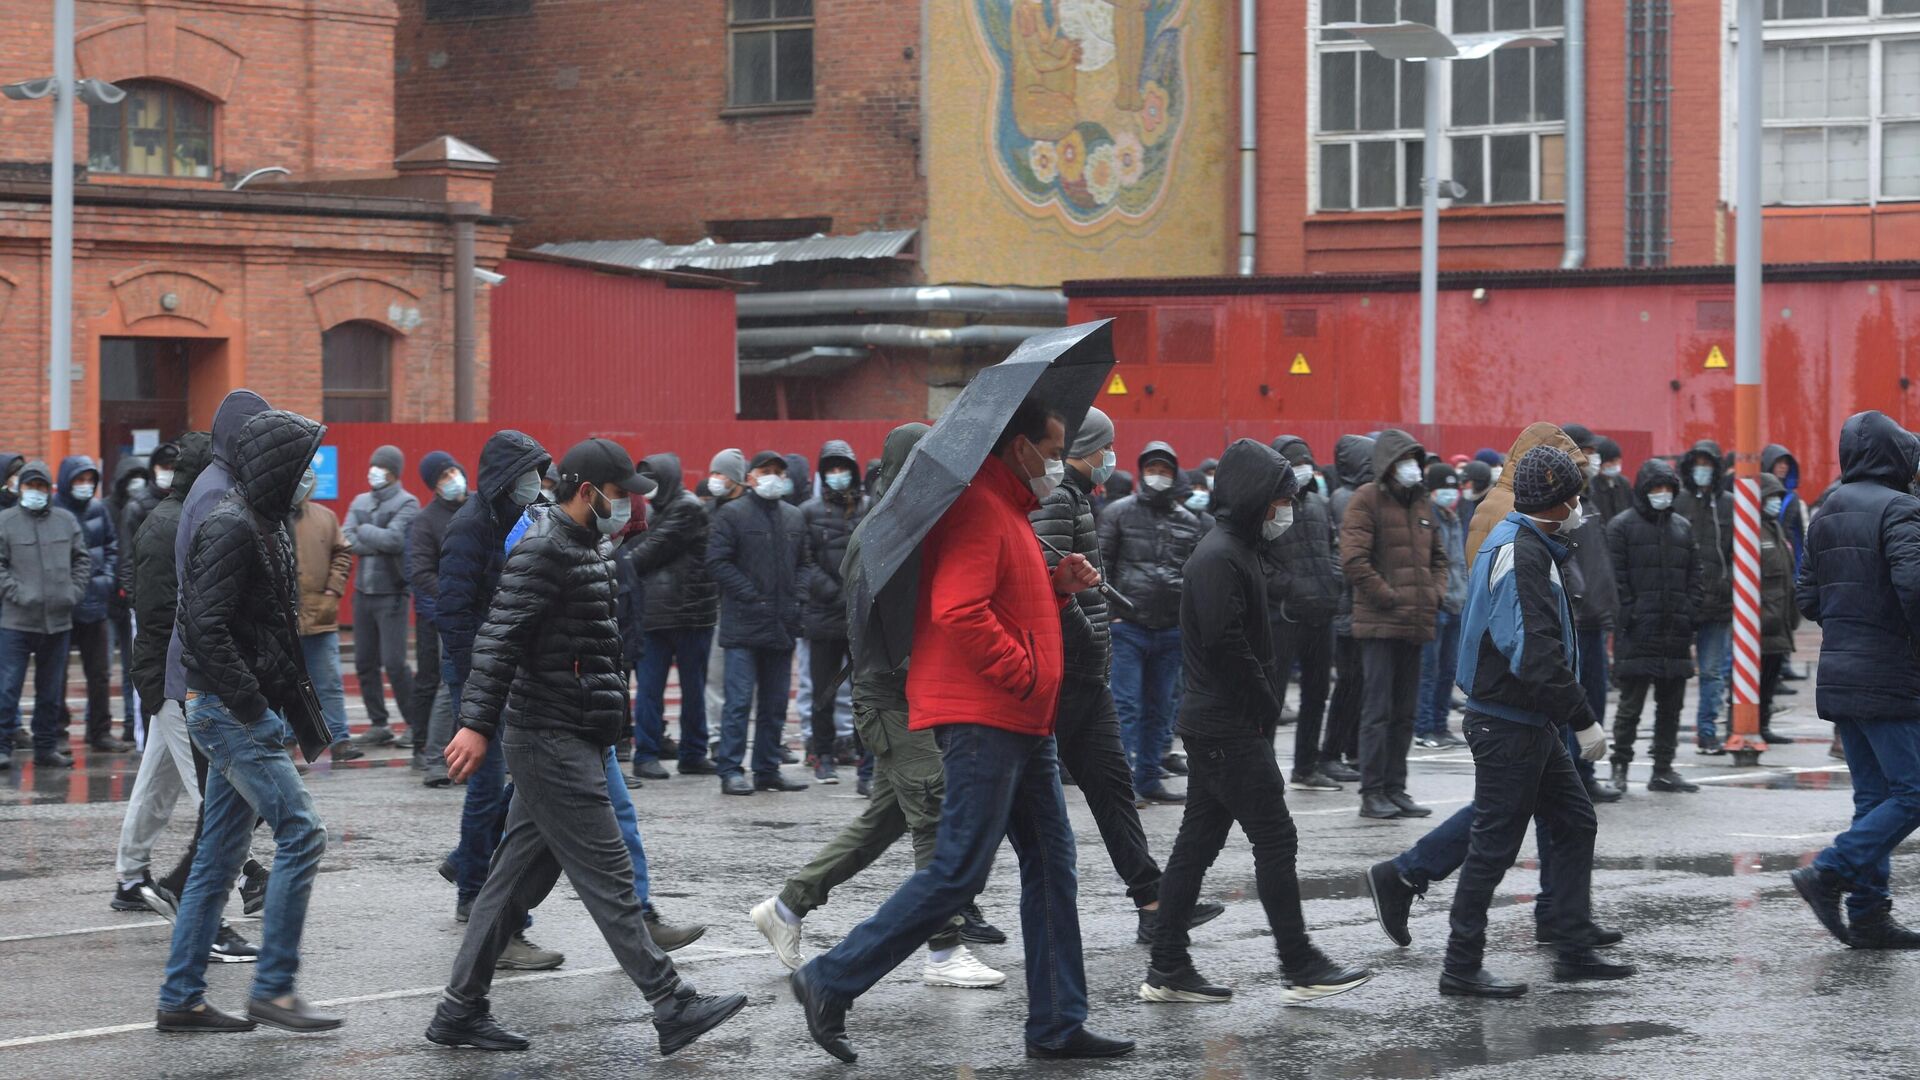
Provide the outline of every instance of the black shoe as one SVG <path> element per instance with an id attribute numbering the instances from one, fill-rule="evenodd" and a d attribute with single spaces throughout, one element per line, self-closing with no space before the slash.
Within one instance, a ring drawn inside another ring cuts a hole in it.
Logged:
<path id="1" fill-rule="evenodd" d="M 387 746 L 396 742 L 396 738 L 388 726 L 383 724 L 371 726 L 365 731 L 360 734 L 351 737 L 351 741 L 357 746 Z"/>
<path id="2" fill-rule="evenodd" d="M 1894 919 L 1888 907 L 1882 907 L 1870 915 L 1854 918 L 1849 928 L 1851 948 L 1860 949 L 1899 950 L 1920 949 L 1920 933 L 1906 928 Z"/>
<path id="3" fill-rule="evenodd" d="M 1624 938 L 1624 934 L 1619 930 L 1592 924 L 1582 940 L 1577 942 L 1578 946 L 1591 949 L 1600 948 L 1608 948 L 1618 945 Z M 1536 923 L 1535 941 L 1536 945 L 1556 945 L 1560 943 L 1542 925 Z"/>
<path id="4" fill-rule="evenodd" d="M 1616 980 L 1634 976 L 1638 971 L 1634 965 L 1607 961 L 1591 948 L 1579 947 L 1570 952 L 1564 951 L 1557 957 L 1553 967 L 1553 979 L 1560 982 L 1577 981 Z"/>
<path id="5" fill-rule="evenodd" d="M 1321 771 L 1317 769 L 1307 773 L 1294 772 L 1290 777 L 1288 787 L 1293 790 L 1333 792 L 1343 791 L 1344 787 L 1327 776 Z"/>
<path id="6" fill-rule="evenodd" d="M 710 760 L 701 759 L 697 761 L 688 762 L 682 761 L 677 766 L 677 771 L 681 776 L 696 775 L 712 775 L 716 774 L 716 769 Z"/>
<path id="7" fill-rule="evenodd" d="M 1409 921 L 1412 902 L 1419 892 L 1404 880 L 1389 860 L 1371 866 L 1366 875 L 1366 886 L 1373 903 L 1377 921 L 1390 940 L 1404 948 L 1411 944 Z"/>
<path id="8" fill-rule="evenodd" d="M 788 748 L 783 748 L 780 753 L 781 759 L 781 764 L 786 765 L 799 764 L 802 758 L 792 750 Z"/>
<path id="9" fill-rule="evenodd" d="M 1330 759 L 1320 763 L 1319 771 L 1333 781 L 1344 783 L 1356 782 L 1360 780 L 1360 774 L 1357 770 L 1338 760 Z"/>
<path id="10" fill-rule="evenodd" d="M 632 791 L 640 789 L 644 786 L 642 780 L 637 776 L 630 774 L 622 773 L 621 779 L 626 790 Z"/>
<path id="11" fill-rule="evenodd" d="M 490 1004 L 485 998 L 471 1005 L 458 1005 L 443 997 L 425 1033 L 428 1041 L 445 1046 L 468 1046 L 491 1051 L 525 1051 L 531 1046 L 530 1040 L 526 1036 L 502 1027 L 490 1013 Z"/>
<path id="12" fill-rule="evenodd" d="M 1285 973 L 1282 997 L 1286 1004 L 1300 1004 L 1341 994 L 1356 988 L 1370 980 L 1373 973 L 1367 969 L 1338 964 L 1315 950 L 1315 956 L 1312 963 L 1298 971 Z"/>
<path id="13" fill-rule="evenodd" d="M 1610 785 L 1624 795 L 1628 787 L 1629 764 L 1617 762 L 1611 766 Z"/>
<path id="14" fill-rule="evenodd" d="M 421 780 L 423 786 L 433 789 L 441 789 L 451 786 L 452 782 L 451 778 L 443 763 L 434 763 L 429 765 L 425 775 Z"/>
<path id="15" fill-rule="evenodd" d="M 184 1033 L 225 1033 L 250 1031 L 256 1029 L 256 1021 L 250 1018 L 233 1016 L 204 1003 L 199 1010 L 156 1010 L 156 1029 L 161 1032 Z"/>
<path id="16" fill-rule="evenodd" d="M 635 763 L 632 770 L 633 774 L 644 780 L 657 781 L 669 780 L 671 775 L 658 760 L 649 760 Z"/>
<path id="17" fill-rule="evenodd" d="M 793 972 L 789 980 L 790 990 L 803 1009 L 809 1033 L 815 1042 L 841 1061 L 850 1064 L 857 1060 L 857 1054 L 848 1037 L 845 1026 L 846 1005 L 830 1001 L 813 986 L 808 975 L 807 965 Z"/>
<path id="18" fill-rule="evenodd" d="M 1591 777 L 1583 779 L 1584 786 L 1592 803 L 1611 803 L 1619 801 L 1624 796 L 1624 789 Z"/>
<path id="19" fill-rule="evenodd" d="M 1387 799 L 1398 808 L 1400 817 L 1409 818 L 1422 818 L 1431 816 L 1433 812 L 1431 808 L 1418 804 L 1404 791 L 1388 792 Z"/>
<path id="20" fill-rule="evenodd" d="M 677 925 L 665 923 L 654 908 L 647 906 L 643 910 L 643 917 L 650 936 L 656 945 L 664 952 L 672 952 L 691 944 L 703 936 L 707 928 L 704 924 Z"/>
<path id="21" fill-rule="evenodd" d="M 1726 754 L 1727 752 L 1723 743 L 1717 736 L 1707 736 L 1697 740 L 1696 749 L 1697 754 L 1707 756 L 1717 756 Z"/>
<path id="22" fill-rule="evenodd" d="M 657 741 L 660 757 L 665 760 L 677 759 L 679 752 L 679 745 L 677 740 L 671 736 L 663 734 Z"/>
<path id="23" fill-rule="evenodd" d="M 1177 776 L 1189 776 L 1189 771 L 1184 754 L 1169 753 L 1162 758 L 1161 767 L 1170 774 Z"/>
<path id="24" fill-rule="evenodd" d="M 752 796 L 755 792 L 755 784 L 742 774 L 735 774 L 721 779 L 721 791 L 723 795 L 742 796 Z"/>
<path id="25" fill-rule="evenodd" d="M 458 878 L 458 872 L 451 856 L 443 859 L 437 868 L 437 874 L 450 884 L 457 884 Z"/>
<path id="26" fill-rule="evenodd" d="M 1769 745 L 1793 745 L 1797 740 L 1792 737 L 1787 736 L 1762 728 L 1760 735 L 1761 739 Z"/>
<path id="27" fill-rule="evenodd" d="M 684 994 L 676 993 L 672 1013 L 664 1018 L 656 1016 L 654 1023 L 658 1035 L 661 1056 L 669 1056 L 689 1045 L 702 1035 L 718 1027 L 739 1012 L 746 1003 L 746 996 L 739 993 L 709 996 L 693 993 L 691 987 L 682 983 Z"/>
<path id="28" fill-rule="evenodd" d="M 270 999 L 251 999 L 248 1005 L 248 1014 L 259 1022 L 294 1032 L 316 1032 L 332 1030 L 343 1026 L 344 1018 L 315 1011 L 303 998 L 294 995 L 290 1006 L 280 1006 Z"/>
<path id="29" fill-rule="evenodd" d="M 245 875 L 240 887 L 240 893 L 243 903 L 243 913 L 249 915 L 258 913 L 264 906 L 271 871 L 263 867 L 256 872 L 250 872 Z"/>
<path id="30" fill-rule="evenodd" d="M 223 922 L 209 951 L 209 959 L 216 962 L 229 963 L 239 963 L 256 962 L 258 958 L 258 949 L 230 926 Z"/>
<path id="31" fill-rule="evenodd" d="M 1233 993 L 1232 989 L 1209 984 L 1190 963 L 1175 971 L 1167 972 L 1151 967 L 1138 991 L 1140 1001 L 1156 1003 L 1225 1003 L 1231 1001 Z"/>
<path id="32" fill-rule="evenodd" d="M 1667 769 L 1656 769 L 1646 785 L 1649 792 L 1692 793 L 1699 791 L 1699 786 L 1685 780 L 1676 772 L 1669 768 Z"/>
<path id="33" fill-rule="evenodd" d="M 136 882 L 131 886 L 116 886 L 116 891 L 110 902 L 110 908 L 115 911 L 128 912 L 142 912 L 155 910 L 142 894 L 142 890 L 149 888 L 160 891 L 163 896 L 171 897 L 153 881 L 150 872 L 143 871 L 140 881 Z M 173 906 L 177 908 L 177 902 Z"/>
<path id="34" fill-rule="evenodd" d="M 60 768 L 68 768 L 73 767 L 74 761 L 72 757 L 63 751 L 54 750 L 36 751 L 34 757 L 34 764 L 39 767 Z"/>
<path id="35" fill-rule="evenodd" d="M 833 746 L 832 759 L 838 766 L 849 767 L 858 766 L 859 756 L 855 749 L 854 740 L 850 737 L 840 737 L 835 739 Z"/>
<path id="36" fill-rule="evenodd" d="M 1137 1044 L 1130 1040 L 1115 1039 L 1097 1035 L 1082 1027 L 1075 1032 L 1062 1047 L 1046 1047 L 1030 1042 L 1026 1043 L 1026 1057 L 1036 1059 L 1099 1059 L 1120 1057 L 1133 1052 Z"/>
<path id="37" fill-rule="evenodd" d="M 775 774 L 771 776 L 756 777 L 753 783 L 755 790 L 773 792 L 794 792 L 806 790 L 810 785 L 803 781 L 792 780 L 781 774 Z"/>
<path id="38" fill-rule="evenodd" d="M 1151 803 L 1175 804 L 1184 803 L 1187 797 L 1184 793 L 1173 792 L 1166 788 L 1164 784 L 1157 781 L 1145 789 L 1137 793 L 1137 798 Z"/>
<path id="39" fill-rule="evenodd" d="M 1394 819 L 1402 816 L 1399 806 L 1386 796 L 1378 794 L 1363 794 L 1359 815 L 1365 818 L 1378 819 Z"/>
<path id="40" fill-rule="evenodd" d="M 858 777 L 856 784 L 856 795 L 862 798 L 871 798 L 871 779 L 867 777 Z"/>
<path id="41" fill-rule="evenodd" d="M 1502 980 L 1480 967 L 1473 971 L 1465 974 L 1443 971 L 1439 984 L 1440 993 L 1444 996 L 1454 996 L 1496 998 L 1518 998 L 1529 990 L 1526 982 Z"/>
<path id="42" fill-rule="evenodd" d="M 976 903 L 969 902 L 962 910 L 963 922 L 960 932 L 961 941 L 971 944 L 1004 944 L 1007 939 L 1005 933 L 987 921 Z"/>
<path id="43" fill-rule="evenodd" d="M 1197 901 L 1191 910 L 1187 922 L 1188 931 L 1215 920 L 1226 910 L 1223 904 L 1210 901 Z M 1137 913 L 1136 943 L 1144 945 L 1152 945 L 1158 922 L 1158 911 L 1154 909 L 1138 908 Z"/>
<path id="44" fill-rule="evenodd" d="M 87 740 L 87 745 L 90 750 L 99 753 L 116 754 L 125 753 L 132 749 L 132 743 L 124 743 L 110 736 Z"/>
<path id="45" fill-rule="evenodd" d="M 1794 886 L 1825 928 L 1841 943 L 1851 945 L 1852 939 L 1842 914 L 1842 901 L 1847 889 L 1844 880 L 1837 873 L 1810 865 L 1793 871 L 1789 876 Z"/>
<path id="46" fill-rule="evenodd" d="M 329 750 L 330 760 L 336 764 L 362 759 L 366 756 L 364 751 L 350 740 L 342 740 L 333 744 Z"/>

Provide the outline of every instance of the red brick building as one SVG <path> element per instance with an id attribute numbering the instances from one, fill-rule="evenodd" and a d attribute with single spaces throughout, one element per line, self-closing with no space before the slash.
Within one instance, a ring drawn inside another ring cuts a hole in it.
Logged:
<path id="1" fill-rule="evenodd" d="M 395 160 L 392 55 L 396 15 L 391 0 L 181 0 L 169 4 L 81 0 L 77 23 L 77 74 L 113 82 L 129 94 L 118 106 L 77 109 L 76 169 L 73 449 L 110 458 L 154 430 L 163 439 L 209 423 L 213 408 L 232 387 L 251 384 L 279 405 L 331 420 L 454 420 L 456 239 L 470 228 L 478 266 L 504 256 L 508 223 L 490 215 L 494 160 L 457 140 L 419 140 L 418 149 Z M 46 448 L 50 108 L 46 102 L 0 102 L 0 418 L 0 447 L 38 452 Z M 0 0 L 0 84 L 46 75 L 52 63 L 51 5 L 35 0 Z M 479 415 L 485 415 L 487 302 L 482 289 L 471 329 Z M 289 175 L 257 177 L 238 187 L 256 170 L 278 167 Z"/>

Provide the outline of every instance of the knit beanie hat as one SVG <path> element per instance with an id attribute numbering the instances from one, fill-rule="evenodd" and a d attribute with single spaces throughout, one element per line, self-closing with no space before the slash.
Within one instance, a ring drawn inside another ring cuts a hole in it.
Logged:
<path id="1" fill-rule="evenodd" d="M 1101 410 L 1096 407 L 1090 407 L 1076 432 L 1074 440 L 1068 451 L 1067 457 L 1079 459 L 1084 458 L 1114 442 L 1115 432 L 1112 420 Z"/>
<path id="2" fill-rule="evenodd" d="M 404 454 L 399 448 L 391 445 L 383 445 L 375 450 L 371 456 L 370 465 L 386 469 L 393 478 L 397 479 L 404 468 Z"/>
<path id="3" fill-rule="evenodd" d="M 1569 502 L 1582 490 L 1585 481 L 1583 472 L 1570 455 L 1556 447 L 1541 445 L 1528 450 L 1515 468 L 1514 485 L 1514 509 L 1524 514 L 1535 514 Z"/>
<path id="4" fill-rule="evenodd" d="M 745 483 L 746 463 L 744 455 L 739 449 L 729 448 L 723 450 L 714 456 L 710 463 L 709 474 L 718 473 L 730 479 L 737 484 Z"/>

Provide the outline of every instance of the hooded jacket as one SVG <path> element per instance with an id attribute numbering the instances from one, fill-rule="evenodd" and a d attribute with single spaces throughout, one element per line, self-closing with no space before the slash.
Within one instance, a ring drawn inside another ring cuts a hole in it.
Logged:
<path id="1" fill-rule="evenodd" d="M 726 648 L 792 649 L 802 630 L 803 603 L 808 595 L 811 557 L 808 551 L 806 521 L 797 505 L 752 494 L 723 503 L 714 511 L 707 551 L 707 570 L 721 593 L 720 646 Z"/>
<path id="2" fill-rule="evenodd" d="M 1514 509 L 1513 488 L 1515 469 L 1502 467 L 1500 476 L 1476 509 L 1470 523 L 1467 545 L 1468 566 L 1471 570 L 1487 537 Z M 1568 453 L 1575 462 L 1584 466 L 1585 454 L 1560 428 L 1551 423 L 1535 422 L 1522 430 L 1513 444 L 1505 460 L 1517 463 L 1528 450 L 1540 445 L 1550 445 Z"/>
<path id="3" fill-rule="evenodd" d="M 1455 682 L 1468 692 L 1466 710 L 1509 721 L 1540 726 L 1560 723 L 1577 732 L 1597 723 L 1577 674 L 1579 661 L 1570 599 L 1561 574 L 1572 553 L 1526 516 L 1512 511 L 1487 536 L 1474 563 L 1466 608 L 1463 613 L 1461 647 Z"/>
<path id="4" fill-rule="evenodd" d="M 1653 679 L 1689 678 L 1694 672 L 1691 658 L 1698 613 L 1703 597 L 1698 551 L 1688 521 L 1673 510 L 1654 510 L 1647 497 L 1652 488 L 1665 485 L 1675 489 L 1678 503 L 1679 476 L 1664 460 L 1654 459 L 1642 464 L 1633 485 L 1634 506 L 1607 523 L 1607 538 L 1618 603 L 1612 671 L 1620 678 Z"/>
<path id="5" fill-rule="evenodd" d="M 399 471 L 394 469 L 392 479 L 382 488 L 362 492 L 352 500 L 342 528 L 358 560 L 355 593 L 369 595 L 404 595 L 408 590 L 405 548 L 411 525 L 421 508 L 418 498 L 404 488 Z"/>
<path id="6" fill-rule="evenodd" d="M 1687 452 L 1677 470 L 1682 487 L 1674 502 L 1674 510 L 1689 520 L 1701 559 L 1704 602 L 1699 614 L 1700 623 L 1729 622 L 1732 617 L 1732 495 L 1725 489 L 1721 447 L 1714 440 L 1700 440 Z M 1711 464 L 1712 480 L 1705 486 L 1694 485 L 1691 474 L 1692 466 L 1700 463 Z"/>
<path id="7" fill-rule="evenodd" d="M 1390 476 L 1394 463 L 1421 448 L 1407 433 L 1390 428 L 1379 436 L 1373 448 L 1373 468 L 1377 479 L 1357 490 L 1345 509 L 1340 540 L 1342 570 L 1353 591 L 1351 633 L 1356 639 L 1385 639 L 1420 642 L 1434 639 L 1439 602 L 1446 591 L 1450 561 L 1425 485 L 1406 489 Z"/>
<path id="8" fill-rule="evenodd" d="M 1620 513 L 1634 505 L 1633 482 L 1624 472 L 1620 475 L 1608 476 L 1603 473 L 1589 481 L 1588 496 L 1604 526 Z M 1603 462 L 1610 459 L 1618 461 L 1621 456 L 1621 449 L 1613 439 L 1604 437 L 1599 440 L 1595 455 Z"/>
<path id="9" fill-rule="evenodd" d="M 851 657 L 853 699 L 856 711 L 872 710 L 899 714 L 898 723 L 904 726 L 909 708 L 907 700 L 907 664 L 889 668 L 866 655 L 856 654 Z M 903 468 L 913 449 L 930 429 L 928 425 L 916 422 L 901 425 L 890 431 L 884 442 L 880 468 L 873 490 L 875 505 L 883 498 L 888 487 Z M 850 539 L 841 569 L 843 581 L 856 572 L 863 530 L 857 530 Z M 920 554 L 917 548 L 897 573 L 912 575 L 916 580 L 920 575 Z M 885 656 L 885 649 L 871 651 L 871 656 Z"/>
<path id="10" fill-rule="evenodd" d="M 1342 580 L 1338 565 L 1338 546 L 1328 500 L 1311 486 L 1295 488 L 1293 524 L 1280 538 L 1266 545 L 1268 609 L 1272 619 L 1321 626 L 1328 625 L 1339 611 Z M 1283 456 L 1289 467 L 1313 464 L 1307 442 L 1291 434 L 1276 437 L 1270 447 Z"/>
<path id="11" fill-rule="evenodd" d="M 1783 488 L 1781 509 L 1777 517 L 1793 550 L 1797 569 L 1798 562 L 1804 549 L 1805 533 L 1810 517 L 1806 503 L 1798 495 L 1800 472 L 1797 459 L 1781 444 L 1770 444 L 1762 450 L 1761 470 L 1764 475 L 1771 475 L 1776 464 L 1784 460 L 1788 466 L 1788 475 L 1782 480 Z"/>
<path id="12" fill-rule="evenodd" d="M 166 699 L 167 647 L 176 621 L 179 586 L 173 555 L 185 499 L 198 475 L 211 460 L 211 436 L 204 432 L 187 432 L 177 440 L 178 457 L 175 463 L 175 482 L 168 495 L 146 517 L 122 556 L 123 578 L 127 584 L 136 622 L 130 674 L 145 716 L 155 715 Z"/>
<path id="13" fill-rule="evenodd" d="M 786 454 L 781 456 L 787 467 L 786 477 L 791 481 L 792 489 L 783 497 L 783 501 L 795 507 L 800 507 L 812 497 L 812 477 L 809 470 L 809 465 L 804 456 L 797 454 Z"/>
<path id="14" fill-rule="evenodd" d="M 1082 554 L 1105 578 L 1092 499 L 1092 480 L 1069 464 L 1064 481 L 1028 516 L 1035 534 L 1053 546 L 1040 546 L 1050 572 L 1063 557 L 1054 551 Z M 1065 692 L 1106 688 L 1111 671 L 1110 604 L 1098 589 L 1088 589 L 1076 595 L 1076 603 L 1063 610 Z"/>
<path id="15" fill-rule="evenodd" d="M 5 486 L 7 480 L 13 476 L 16 471 L 22 468 L 26 460 L 23 455 L 10 452 L 0 452 L 0 510 L 10 508 L 18 502 L 18 494 Z"/>
<path id="16" fill-rule="evenodd" d="M 473 493 L 453 515 L 442 538 L 436 580 L 435 624 L 442 646 L 442 679 L 452 685 L 467 681 L 474 641 L 491 602 L 505 560 L 504 541 L 523 511 L 510 496 L 517 482 L 528 473 L 544 473 L 552 459 L 539 442 L 518 430 L 504 429 L 491 436 L 482 449 Z"/>
<path id="17" fill-rule="evenodd" d="M 433 451 L 421 459 L 420 474 L 429 494 L 427 503 L 419 509 L 408 528 L 404 549 L 407 586 L 412 595 L 415 615 L 432 623 L 436 612 L 438 566 L 440 550 L 447 526 L 464 501 L 452 502 L 440 496 L 433 481 L 449 468 L 465 470 L 457 460 L 443 451 Z"/>
<path id="18" fill-rule="evenodd" d="M 1838 444 L 1842 483 L 1810 525 L 1796 590 L 1796 602 L 1801 614 L 1823 627 L 1815 704 L 1822 719 L 1920 722 L 1920 501 L 1908 490 L 1920 461 L 1920 441 L 1883 413 L 1872 411 L 1853 415 L 1844 423 Z"/>
<path id="19" fill-rule="evenodd" d="M 1611 628 L 1615 625 L 1619 608 L 1617 585 L 1607 537 L 1608 522 L 1594 501 L 1591 480 L 1583 502 L 1583 524 L 1562 540 L 1573 552 L 1566 568 L 1566 584 L 1572 599 L 1576 624 L 1585 627 Z"/>
<path id="20" fill-rule="evenodd" d="M 18 504 L 0 512 L 0 628 L 44 634 L 64 633 L 72 628 L 75 610 L 91 585 L 92 573 L 85 531 L 76 517 L 58 505 L 57 495 L 41 510 L 29 510 Z M 53 479 L 43 462 L 29 460 L 19 474 L 22 483 L 35 479 L 51 483 Z"/>
<path id="21" fill-rule="evenodd" d="M 325 428 L 291 412 L 269 410 L 249 419 L 231 445 L 236 459 L 235 487 L 208 513 L 191 539 L 178 610 L 188 690 L 215 694 L 236 719 L 250 727 L 270 709 L 284 709 L 304 674 L 304 660 L 297 634 L 298 583 L 292 542 L 286 526 L 297 488 L 320 443 Z"/>
<path id="22" fill-rule="evenodd" d="M 1793 652 L 1793 635 L 1801 620 L 1793 599 L 1795 564 L 1793 549 L 1779 516 L 1767 517 L 1763 514 L 1759 540 L 1761 575 L 1761 652 L 1763 656 L 1786 655 Z M 1760 492 L 1762 500 L 1786 495 L 1785 484 L 1769 473 L 1760 476 Z"/>
<path id="23" fill-rule="evenodd" d="M 1186 566 L 1186 587 L 1181 600 L 1180 619 L 1184 688 L 1178 716 L 1178 730 L 1185 739 L 1271 738 L 1281 711 L 1268 605 L 1262 528 L 1272 501 L 1291 496 L 1297 487 L 1288 462 L 1277 450 L 1249 439 L 1240 439 L 1227 448 L 1214 477 L 1221 511 L 1215 525 L 1195 549 Z"/>
<path id="24" fill-rule="evenodd" d="M 120 548 L 120 558 L 116 567 L 116 588 L 124 594 L 123 598 L 130 598 L 128 573 L 124 568 L 131 561 L 130 550 L 139 527 L 145 518 L 164 496 L 154 485 L 152 471 L 146 458 L 128 454 L 121 457 L 116 467 L 112 490 L 108 500 Z M 144 480 L 144 484 L 138 494 L 130 491 L 131 482 L 136 479 Z M 177 450 L 177 444 L 162 444 Z"/>
<path id="25" fill-rule="evenodd" d="M 216 411 L 211 430 L 211 458 L 187 490 L 175 536 L 175 580 L 184 580 L 188 550 L 193 536 L 203 519 L 233 487 L 239 434 L 248 420 L 269 408 L 265 399 L 249 390 L 239 389 L 229 393 Z M 182 660 L 182 635 L 176 622 L 168 644 L 165 698 L 184 702 L 187 687 L 186 675 Z M 186 487 L 176 476 L 175 490 Z"/>
<path id="26" fill-rule="evenodd" d="M 1170 490 L 1157 492 L 1143 485 L 1132 495 L 1109 504 L 1096 525 L 1101 567 L 1114 589 L 1127 598 L 1137 610 L 1137 625 L 1156 631 L 1178 627 L 1182 568 L 1206 530 L 1199 516 L 1181 504 L 1183 485 L 1178 479 Z M 1173 450 L 1166 442 L 1149 442 L 1138 458 L 1142 476 L 1149 458 L 1173 456 Z"/>
<path id="27" fill-rule="evenodd" d="M 819 494 L 801 505 L 812 565 L 803 618 L 804 635 L 808 640 L 841 641 L 848 638 L 847 612 L 841 568 L 851 534 L 870 508 L 862 488 L 858 463 L 849 444 L 834 439 L 823 446 L 819 458 L 819 472 L 823 478 Z M 846 492 L 835 492 L 825 485 L 824 477 L 830 462 L 843 466 L 853 474 L 851 485 Z"/>
<path id="28" fill-rule="evenodd" d="M 100 472 L 99 464 L 87 455 L 75 455 L 62 460 L 52 503 L 72 513 L 82 526 L 90 559 L 90 579 L 83 598 L 73 607 L 72 618 L 73 624 L 89 624 L 107 618 L 110 597 L 115 588 L 119 543 L 111 511 L 99 492 L 103 484 L 97 481 L 95 495 L 86 501 L 72 497 L 71 488 L 75 476 L 87 471 Z"/>
<path id="29" fill-rule="evenodd" d="M 1336 486 L 1327 499 L 1335 538 L 1336 562 L 1339 562 L 1339 540 L 1346 509 L 1357 490 L 1374 480 L 1373 455 L 1375 441 L 1370 435 L 1344 435 L 1336 442 L 1333 477 Z M 1339 607 L 1334 626 L 1337 636 L 1352 636 L 1353 590 L 1342 571 Z"/>
<path id="30" fill-rule="evenodd" d="M 629 550 L 628 560 L 646 598 L 640 620 L 645 633 L 663 633 L 712 629 L 718 618 L 719 592 L 705 566 L 710 528 L 707 510 L 684 485 L 682 467 L 677 456 L 667 453 L 644 457 L 641 469 L 657 481 L 646 531 Z"/>

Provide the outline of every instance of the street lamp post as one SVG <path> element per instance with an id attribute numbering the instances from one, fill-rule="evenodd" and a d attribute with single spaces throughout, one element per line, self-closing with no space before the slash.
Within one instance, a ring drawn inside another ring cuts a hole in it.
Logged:
<path id="1" fill-rule="evenodd" d="M 1437 175 L 1441 133 L 1441 62 L 1480 59 L 1501 48 L 1551 46 L 1553 40 L 1523 33 L 1485 33 L 1449 35 L 1432 26 L 1414 21 L 1389 24 L 1333 23 L 1325 29 L 1347 31 L 1385 59 L 1424 62 L 1424 117 L 1420 278 L 1419 379 L 1419 422 L 1427 426 L 1436 422 L 1438 207 L 1440 181 Z M 1453 180 L 1447 181 L 1451 188 L 1459 187 Z"/>
<path id="2" fill-rule="evenodd" d="M 1762 329 L 1763 225 L 1761 170 L 1763 139 L 1763 9 L 1761 0 L 1740 0 L 1738 8 L 1737 83 L 1735 330 L 1735 485 L 1733 667 L 1731 703 L 1732 733 L 1726 744 L 1737 765 L 1756 765 L 1767 746 L 1760 733 L 1767 718 L 1759 715 L 1760 626 L 1761 616 L 1759 551 L 1761 526 L 1759 459 L 1761 444 L 1761 387 L 1764 353 Z"/>

